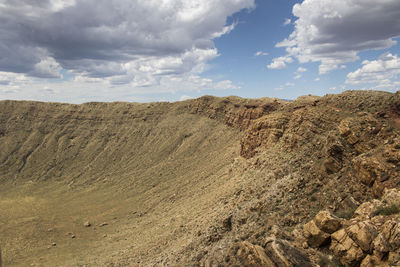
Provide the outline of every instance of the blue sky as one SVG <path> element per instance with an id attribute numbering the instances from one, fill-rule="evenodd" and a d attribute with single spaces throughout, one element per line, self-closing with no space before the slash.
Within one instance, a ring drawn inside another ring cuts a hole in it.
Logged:
<path id="1" fill-rule="evenodd" d="M 219 96 L 236 95 L 243 97 L 273 97 L 292 99 L 305 94 L 323 95 L 351 89 L 370 89 L 394 92 L 400 89 L 400 48 L 400 2 L 396 0 L 382 0 L 378 5 L 376 0 L 202 0 L 112 0 L 106 1 L 84 0 L 44 0 L 34 3 L 28 0 L 23 0 L 16 2 L 0 0 L 0 77 L 0 99 L 34 100 L 79 103 L 91 101 L 174 101 L 197 97 L 207 94 Z"/>

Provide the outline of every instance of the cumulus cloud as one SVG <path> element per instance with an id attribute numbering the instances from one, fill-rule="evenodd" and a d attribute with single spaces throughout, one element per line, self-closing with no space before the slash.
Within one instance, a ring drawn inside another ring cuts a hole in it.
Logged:
<path id="1" fill-rule="evenodd" d="M 287 55 L 298 59 L 300 63 L 313 62 L 320 62 L 319 73 L 323 74 L 338 68 L 345 63 L 352 62 L 358 59 L 358 52 L 373 49 L 377 50 L 388 48 L 396 44 L 396 42 L 393 38 L 400 36 L 400 1 L 396 0 L 385 0 L 377 2 L 376 0 L 304 0 L 302 3 L 293 5 L 293 15 L 299 18 L 294 22 L 295 28 L 289 37 L 276 45 L 278 47 L 286 47 Z"/>
<path id="2" fill-rule="evenodd" d="M 20 0 L 16 1 L 0 0 L 0 72 L 17 73 L 40 78 L 60 78 L 62 68 L 75 76 L 78 81 L 97 81 L 102 78 L 112 85 L 127 84 L 134 86 L 144 86 L 159 85 L 162 77 L 172 77 L 189 74 L 193 76 L 203 72 L 207 62 L 218 56 L 218 52 L 214 46 L 213 39 L 228 33 L 235 28 L 235 23 L 227 25 L 227 18 L 238 11 L 255 6 L 254 0 L 136 0 L 129 1 L 123 0 Z"/>
<path id="3" fill-rule="evenodd" d="M 396 55 L 392 55 L 391 53 L 380 55 L 379 59 L 371 61 L 367 60 L 362 62 L 362 67 L 353 72 L 351 72 L 347 75 L 346 84 L 359 85 L 366 84 L 373 85 L 375 89 L 380 89 L 399 90 L 400 86 L 400 58 Z"/>
<path id="4" fill-rule="evenodd" d="M 274 58 L 272 63 L 271 63 L 266 67 L 269 69 L 281 69 L 285 68 L 287 63 L 291 63 L 293 62 L 293 58 L 289 56 L 281 56 L 283 57 Z"/>

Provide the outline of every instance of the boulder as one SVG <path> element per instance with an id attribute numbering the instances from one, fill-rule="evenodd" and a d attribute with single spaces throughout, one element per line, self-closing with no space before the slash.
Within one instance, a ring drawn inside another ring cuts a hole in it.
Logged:
<path id="1" fill-rule="evenodd" d="M 290 245 L 287 241 L 278 239 L 274 237 L 266 238 L 265 247 L 265 251 L 267 255 L 274 263 L 276 267 L 292 267 L 299 266 L 306 267 L 313 266 L 307 256 L 303 254 L 300 250 Z"/>
<path id="2" fill-rule="evenodd" d="M 365 252 L 367 253 L 371 253 L 373 248 L 373 242 L 377 235 L 378 235 L 376 227 L 369 221 L 364 221 L 356 224 L 354 224 L 350 226 L 346 229 L 347 234 L 352 240 L 356 242 L 359 247 Z"/>
<path id="3" fill-rule="evenodd" d="M 246 241 L 245 241 L 241 243 L 238 251 L 237 256 L 243 266 L 256 267 L 263 267 L 268 266 L 275 267 L 275 265 L 266 254 L 264 249 L 260 246 L 256 245 L 254 245 Z"/>
<path id="4" fill-rule="evenodd" d="M 381 180 L 383 176 L 386 176 L 386 173 L 387 167 L 377 159 L 373 157 L 368 157 L 365 155 L 361 155 L 353 160 L 354 170 L 354 175 L 364 184 L 370 186 L 372 186 L 376 179 L 377 180 Z"/>
<path id="5" fill-rule="evenodd" d="M 320 211 L 316 216 L 314 220 L 319 229 L 327 233 L 331 234 L 336 231 L 341 227 L 341 222 L 339 218 L 335 216 L 333 216 L 330 212 L 326 211 Z"/>
<path id="6" fill-rule="evenodd" d="M 330 234 L 327 233 L 321 230 L 317 225 L 315 220 L 314 219 L 304 225 L 303 230 L 304 237 L 306 238 L 307 242 L 308 245 L 312 247 L 319 247 L 328 244 L 330 240 Z"/>
<path id="7" fill-rule="evenodd" d="M 382 202 L 379 200 L 373 199 L 375 200 L 369 201 L 371 202 L 366 202 L 360 205 L 355 211 L 353 217 L 354 217 L 359 220 L 368 219 L 369 219 L 375 214 L 378 207 L 382 205 Z"/>
<path id="8" fill-rule="evenodd" d="M 387 204 L 389 205 L 396 204 L 394 205 L 400 204 L 400 192 L 398 189 L 394 188 L 392 189 L 385 189 L 382 197 L 382 201 Z"/>
<path id="9" fill-rule="evenodd" d="M 395 251 L 399 249 L 400 249 L 400 223 L 399 221 L 400 217 L 398 216 L 394 218 L 385 222 L 379 235 L 381 236 L 380 239 L 382 240 L 386 240 L 388 244 L 390 252 L 391 251 Z"/>
<path id="10" fill-rule="evenodd" d="M 350 236 L 346 233 L 345 229 L 341 229 L 331 235 L 332 241 L 330 247 L 330 249 L 340 260 L 345 266 L 357 266 L 361 261 L 364 258 L 365 254 L 356 242 L 350 238 Z"/>

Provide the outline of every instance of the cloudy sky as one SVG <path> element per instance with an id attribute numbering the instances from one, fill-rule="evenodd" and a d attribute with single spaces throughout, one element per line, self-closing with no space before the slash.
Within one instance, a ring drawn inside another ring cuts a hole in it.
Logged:
<path id="1" fill-rule="evenodd" d="M 0 0 L 0 99 L 19 99 L 79 103 L 91 101 L 175 101 L 208 94 L 220 96 L 235 95 L 246 97 L 262 97 L 266 96 L 292 99 L 305 94 L 324 95 L 350 89 L 374 89 L 394 92 L 400 89 L 400 0 L 181 0 Z"/>

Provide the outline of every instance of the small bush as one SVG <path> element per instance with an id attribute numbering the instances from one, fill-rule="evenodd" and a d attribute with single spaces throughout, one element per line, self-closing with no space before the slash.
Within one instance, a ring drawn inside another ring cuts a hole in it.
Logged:
<path id="1" fill-rule="evenodd" d="M 377 209 L 375 213 L 377 215 L 386 215 L 386 216 L 399 213 L 400 211 L 399 205 L 393 204 L 392 205 L 386 206 L 379 206 Z"/>
<path id="2" fill-rule="evenodd" d="M 325 267 L 329 266 L 330 261 L 328 257 L 326 256 L 320 256 L 318 263 L 318 265 L 322 267 Z"/>
<path id="3" fill-rule="evenodd" d="M 355 210 L 356 209 L 347 209 L 349 210 L 344 210 L 336 212 L 335 215 L 340 218 L 347 219 L 347 220 L 351 219 L 354 214 Z"/>

